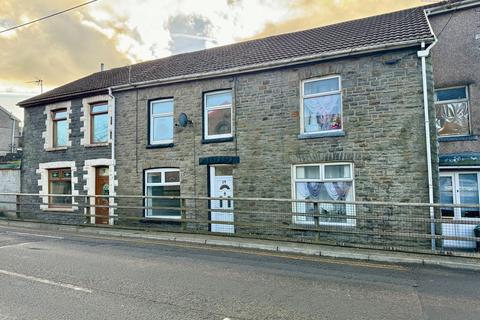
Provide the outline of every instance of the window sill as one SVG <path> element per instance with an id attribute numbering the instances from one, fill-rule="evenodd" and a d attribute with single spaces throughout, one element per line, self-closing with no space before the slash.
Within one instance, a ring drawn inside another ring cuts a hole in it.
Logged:
<path id="1" fill-rule="evenodd" d="M 86 149 L 87 148 L 103 147 L 109 146 L 111 144 L 107 142 L 108 143 L 102 143 L 92 144 L 88 144 L 84 145 Z"/>
<path id="2" fill-rule="evenodd" d="M 232 137 L 228 137 L 224 138 L 220 138 L 202 139 L 201 143 L 203 144 L 218 143 L 227 142 L 231 142 L 235 139 Z"/>
<path id="3" fill-rule="evenodd" d="M 169 148 L 174 147 L 174 143 L 169 143 L 167 144 L 149 144 L 145 147 L 148 149 L 152 149 L 165 148 Z"/>
<path id="4" fill-rule="evenodd" d="M 478 141 L 478 136 L 474 135 L 470 135 L 468 136 L 456 136 L 442 137 L 438 137 L 438 141 L 441 142 L 446 142 L 465 141 Z"/>
<path id="5" fill-rule="evenodd" d="M 63 151 L 68 149 L 68 147 L 67 147 L 53 147 L 49 148 L 47 148 L 44 150 L 48 152 Z"/>
<path id="6" fill-rule="evenodd" d="M 181 221 L 171 221 L 176 219 L 180 220 L 182 218 L 180 217 L 168 217 L 170 218 L 165 217 L 161 218 L 162 217 L 144 217 L 143 219 L 139 220 L 142 223 L 150 223 L 161 224 L 180 225 L 181 223 Z M 162 219 L 169 219 L 168 221 L 164 220 Z"/>
<path id="7" fill-rule="evenodd" d="M 313 133 L 309 134 L 303 133 L 298 135 L 298 139 L 312 139 L 319 138 L 338 137 L 343 137 L 347 134 L 343 131 L 334 131 L 336 132 L 331 132 Z"/>
<path id="8" fill-rule="evenodd" d="M 49 211 L 54 212 L 73 212 L 76 210 L 72 207 L 62 207 L 64 208 L 58 207 L 54 207 L 50 208 L 42 208 L 42 211 L 47 212 Z"/>

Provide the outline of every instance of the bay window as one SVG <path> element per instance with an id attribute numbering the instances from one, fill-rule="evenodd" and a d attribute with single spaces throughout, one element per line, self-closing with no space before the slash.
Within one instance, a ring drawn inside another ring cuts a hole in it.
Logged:
<path id="1" fill-rule="evenodd" d="M 228 138 L 232 137 L 232 90 L 222 90 L 224 91 L 219 91 L 207 93 L 204 96 L 204 135 L 205 139 L 215 139 Z"/>
<path id="2" fill-rule="evenodd" d="M 163 168 L 159 169 L 151 169 L 145 171 L 145 196 L 157 196 L 180 197 L 180 173 L 179 169 L 171 168 Z M 149 208 L 145 209 L 145 217 L 159 218 L 181 219 L 181 203 L 180 199 L 156 198 L 146 198 L 145 203 L 145 207 L 169 207 L 167 208 Z"/>
<path id="3" fill-rule="evenodd" d="M 470 135 L 470 117 L 468 93 L 467 86 L 452 88 L 435 90 L 436 123 L 437 131 L 440 136 L 463 136 Z"/>
<path id="4" fill-rule="evenodd" d="M 319 201 L 317 202 L 294 202 L 293 208 L 294 212 L 299 214 L 294 215 L 293 222 L 300 224 L 350 225 L 355 225 L 355 219 L 348 219 L 348 216 L 355 215 L 354 205 L 336 202 L 341 201 L 354 201 L 354 189 L 353 166 L 351 163 L 326 163 L 324 164 L 311 164 L 297 165 L 293 166 L 293 196 L 295 200 Z M 306 213 L 304 216 L 300 213 Z"/>
<path id="5" fill-rule="evenodd" d="M 163 99 L 150 102 L 149 111 L 149 115 L 150 119 L 149 123 L 150 127 L 149 140 L 149 144 L 154 145 L 169 144 L 173 143 L 174 117 L 173 112 L 174 104 L 173 99 Z"/>
<path id="6" fill-rule="evenodd" d="M 340 76 L 332 76 L 328 77 L 308 80 L 303 81 L 301 90 L 302 94 L 301 103 L 302 106 L 300 111 L 301 115 L 301 134 L 311 134 L 338 131 L 341 131 L 343 127 L 342 118 L 342 107 L 341 84 L 341 80 Z"/>

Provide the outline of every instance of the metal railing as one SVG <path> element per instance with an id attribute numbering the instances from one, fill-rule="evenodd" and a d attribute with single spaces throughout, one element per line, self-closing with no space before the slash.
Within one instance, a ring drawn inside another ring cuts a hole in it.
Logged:
<path id="1" fill-rule="evenodd" d="M 220 235 L 324 244 L 365 248 L 474 257 L 480 257 L 480 205 L 467 205 L 404 203 L 329 201 L 264 198 L 239 198 L 151 196 L 130 195 L 118 196 L 68 195 L 50 194 L 22 194 L 0 193 L 0 213 L 6 219 L 47 222 L 76 225 L 102 225 L 106 227 L 193 233 L 206 233 Z M 435 217 L 429 216 L 432 209 Z"/>

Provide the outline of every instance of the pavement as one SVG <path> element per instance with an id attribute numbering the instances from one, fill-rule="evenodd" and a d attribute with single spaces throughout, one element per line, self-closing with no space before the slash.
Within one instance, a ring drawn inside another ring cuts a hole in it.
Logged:
<path id="1" fill-rule="evenodd" d="M 0 225 L 0 320 L 17 319 L 228 319 L 286 319 L 480 319 L 480 273 L 472 270 L 456 269 L 420 264 L 392 264 L 361 260 L 340 259 L 315 255 L 302 255 L 284 252 L 263 250 L 256 250 L 231 246 L 210 246 L 203 243 L 173 241 L 87 233 L 83 228 L 76 232 L 7 225 Z"/>

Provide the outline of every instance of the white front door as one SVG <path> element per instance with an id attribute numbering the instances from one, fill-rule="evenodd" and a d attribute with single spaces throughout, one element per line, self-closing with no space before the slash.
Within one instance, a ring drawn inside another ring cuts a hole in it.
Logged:
<path id="1" fill-rule="evenodd" d="M 233 200 L 230 199 L 233 197 L 233 177 L 231 171 L 231 167 L 217 166 L 210 168 L 210 193 L 211 197 L 226 198 L 219 200 L 210 200 L 211 216 L 211 221 L 234 222 L 233 205 Z M 234 225 L 230 224 L 219 224 L 211 223 L 211 232 L 230 233 L 234 233 Z M 214 211 L 215 209 L 232 210 L 231 212 L 227 211 Z"/>
<path id="2" fill-rule="evenodd" d="M 480 202 L 479 186 L 480 184 L 480 174 L 477 172 L 442 172 L 440 175 L 440 200 L 441 204 L 478 205 Z M 480 224 L 480 208 L 441 208 L 442 218 L 449 219 L 457 223 L 442 223 L 442 235 L 446 236 L 469 237 L 474 237 L 474 230 L 476 223 Z M 475 241 L 452 240 L 443 240 L 443 246 L 447 248 L 463 248 L 467 249 L 476 247 Z M 475 222 L 470 224 L 461 224 L 461 221 Z"/>

